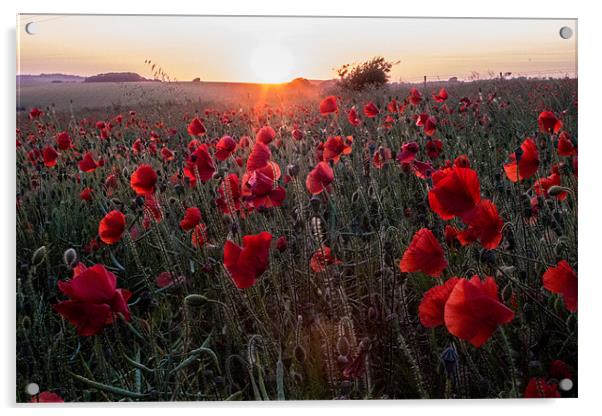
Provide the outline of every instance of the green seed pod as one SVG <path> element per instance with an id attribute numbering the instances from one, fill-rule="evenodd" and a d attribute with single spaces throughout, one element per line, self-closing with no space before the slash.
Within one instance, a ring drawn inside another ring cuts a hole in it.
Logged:
<path id="1" fill-rule="evenodd" d="M 44 246 L 40 246 L 33 254 L 31 260 L 31 265 L 36 266 L 42 263 L 46 257 L 47 251 L 46 247 Z"/>

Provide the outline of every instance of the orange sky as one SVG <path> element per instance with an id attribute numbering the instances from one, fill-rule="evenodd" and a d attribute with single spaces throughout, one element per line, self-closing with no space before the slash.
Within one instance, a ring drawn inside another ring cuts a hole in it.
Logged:
<path id="1" fill-rule="evenodd" d="M 312 79 L 330 79 L 336 76 L 333 70 L 345 63 L 361 62 L 377 55 L 402 62 L 391 72 L 391 81 L 419 81 L 425 74 L 431 79 L 446 79 L 452 76 L 466 78 L 475 70 L 483 78 L 489 77 L 489 73 L 509 72 L 528 75 L 576 76 L 576 35 L 567 41 L 558 36 L 560 27 L 569 25 L 576 33 L 576 20 L 496 19 L 320 18 L 304 18 L 164 16 L 21 15 L 18 19 L 18 74 L 29 74 L 59 72 L 86 76 L 104 72 L 131 71 L 152 78 L 150 67 L 144 63 L 147 58 L 158 64 L 173 78 L 188 80 L 198 77 L 206 81 L 283 82 L 299 76 Z M 37 34 L 29 36 L 25 31 L 25 24 L 35 22 Z"/>

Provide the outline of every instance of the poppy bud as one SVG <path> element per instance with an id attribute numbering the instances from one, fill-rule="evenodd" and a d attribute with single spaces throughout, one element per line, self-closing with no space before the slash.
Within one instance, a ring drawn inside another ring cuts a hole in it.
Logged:
<path id="1" fill-rule="evenodd" d="M 340 388 L 343 390 L 349 390 L 352 386 L 352 385 L 351 381 L 347 380 L 343 380 L 340 384 Z"/>
<path id="2" fill-rule="evenodd" d="M 204 296 L 197 294 L 191 294 L 187 296 L 186 296 L 184 300 L 184 302 L 187 306 L 192 307 L 198 307 L 202 306 L 205 302 L 206 298 Z"/>
<path id="3" fill-rule="evenodd" d="M 504 303 L 509 303 L 513 294 L 513 292 L 511 284 L 509 283 L 502 289 L 501 294 L 502 299 Z"/>
<path id="4" fill-rule="evenodd" d="M 287 174 L 292 177 L 296 177 L 299 173 L 299 166 L 295 164 L 289 164 L 287 167 Z"/>
<path id="5" fill-rule="evenodd" d="M 552 185 L 548 190 L 548 195 L 555 197 L 563 193 L 564 192 L 570 192 L 570 189 L 568 188 L 556 185 Z"/>
<path id="6" fill-rule="evenodd" d="M 296 360 L 300 363 L 302 363 L 305 361 L 306 357 L 306 353 L 302 346 L 298 345 L 296 345 L 294 351 L 294 356 Z"/>
<path id="7" fill-rule="evenodd" d="M 69 268 L 73 268 L 77 260 L 77 253 L 75 249 L 71 248 L 70 248 L 65 251 L 63 255 L 63 259 L 65 263 Z"/>
<path id="8" fill-rule="evenodd" d="M 278 238 L 276 242 L 276 249 L 280 252 L 284 252 L 287 248 L 287 240 L 285 236 L 282 236 Z"/>
<path id="9" fill-rule="evenodd" d="M 135 204 L 139 207 L 141 207 L 143 206 L 145 202 L 145 198 L 142 196 L 137 196 L 135 200 Z"/>
<path id="10" fill-rule="evenodd" d="M 297 384 L 299 384 L 303 383 L 303 375 L 297 372 L 292 372 L 293 379 L 294 379 Z"/>
<path id="11" fill-rule="evenodd" d="M 368 320 L 372 322 L 376 321 L 378 317 L 378 312 L 376 308 L 372 306 L 370 306 L 368 310 Z"/>
<path id="12" fill-rule="evenodd" d="M 452 376 L 455 374 L 458 362 L 459 357 L 455 348 L 452 344 L 443 351 L 440 357 L 444 363 L 445 371 L 448 376 Z"/>
<path id="13" fill-rule="evenodd" d="M 114 206 L 119 207 L 123 206 L 123 205 L 122 201 L 117 198 L 113 198 L 112 197 L 111 202 Z"/>
<path id="14" fill-rule="evenodd" d="M 338 353 L 345 356 L 348 355 L 349 351 L 349 344 L 346 338 L 347 337 L 340 337 L 337 342 L 337 345 L 336 345 Z"/>
<path id="15" fill-rule="evenodd" d="M 339 355 L 337 359 L 337 363 L 342 367 L 345 367 L 349 362 L 348 358 L 344 355 Z"/>
<path id="16" fill-rule="evenodd" d="M 42 246 L 35 250 L 35 251 L 32 256 L 31 260 L 31 264 L 34 266 L 41 264 L 44 260 L 46 256 L 47 252 L 46 246 Z"/>
<path id="17" fill-rule="evenodd" d="M 317 211 L 320 207 L 321 202 L 319 197 L 317 195 L 313 195 L 310 200 L 310 203 L 313 209 Z"/>

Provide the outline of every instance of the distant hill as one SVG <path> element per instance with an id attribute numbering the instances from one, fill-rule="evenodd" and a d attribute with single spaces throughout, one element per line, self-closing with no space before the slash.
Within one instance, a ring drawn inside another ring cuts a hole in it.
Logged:
<path id="1" fill-rule="evenodd" d="M 75 82 L 83 82 L 85 78 L 77 75 L 64 74 L 60 73 L 53 73 L 47 74 L 41 73 L 43 74 L 35 75 L 29 74 L 17 75 L 17 83 L 21 85 L 43 83 L 52 83 Z"/>
<path id="2" fill-rule="evenodd" d="M 144 82 L 148 81 L 150 82 L 154 81 L 143 77 L 136 73 L 130 72 L 113 72 L 107 73 L 99 74 L 85 78 L 83 81 L 87 83 L 92 82 Z"/>

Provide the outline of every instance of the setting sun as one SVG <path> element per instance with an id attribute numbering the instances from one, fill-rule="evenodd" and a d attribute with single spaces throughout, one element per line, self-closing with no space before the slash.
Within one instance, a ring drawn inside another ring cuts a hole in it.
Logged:
<path id="1" fill-rule="evenodd" d="M 293 57 L 290 51 L 281 45 L 275 44 L 268 44 L 259 46 L 252 50 L 249 63 L 252 71 L 257 81 L 264 83 L 280 83 L 290 81 L 292 75 L 293 61 Z"/>

